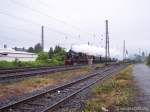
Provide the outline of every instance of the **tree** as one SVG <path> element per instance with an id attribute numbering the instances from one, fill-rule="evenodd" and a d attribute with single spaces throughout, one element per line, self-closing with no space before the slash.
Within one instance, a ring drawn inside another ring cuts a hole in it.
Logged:
<path id="1" fill-rule="evenodd" d="M 34 52 L 37 53 L 41 52 L 42 51 L 42 47 L 40 43 L 37 43 L 34 47 Z"/>
<path id="2" fill-rule="evenodd" d="M 64 60 L 66 52 L 64 48 L 57 46 L 56 45 L 53 56 L 52 57 L 52 63 L 57 64 L 63 64 L 64 62 Z"/>
<path id="3" fill-rule="evenodd" d="M 39 61 L 47 63 L 48 61 L 48 53 L 44 52 L 39 52 L 38 55 L 37 61 Z"/>
<path id="4" fill-rule="evenodd" d="M 34 48 L 33 47 L 29 47 L 27 51 L 33 53 L 34 53 Z"/>
<path id="5" fill-rule="evenodd" d="M 150 67 L 150 53 L 147 58 L 147 65 L 149 65 Z"/>
<path id="6" fill-rule="evenodd" d="M 57 45 L 56 47 L 55 45 L 54 54 L 57 53 L 61 52 L 61 51 L 63 48 Z"/>
<path id="7" fill-rule="evenodd" d="M 142 55 L 142 57 L 145 57 L 145 52 L 143 50 Z"/>
<path id="8" fill-rule="evenodd" d="M 17 51 L 17 47 L 15 46 L 13 49 Z"/>
<path id="9" fill-rule="evenodd" d="M 51 46 L 48 53 L 50 59 L 51 59 L 54 53 L 53 48 Z"/>

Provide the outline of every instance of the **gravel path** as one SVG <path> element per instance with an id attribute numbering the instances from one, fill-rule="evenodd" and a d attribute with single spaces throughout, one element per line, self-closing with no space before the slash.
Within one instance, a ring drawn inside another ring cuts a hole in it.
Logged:
<path id="1" fill-rule="evenodd" d="M 147 66 L 143 64 L 136 64 L 133 69 L 134 79 L 136 81 L 135 85 L 135 89 L 137 92 L 135 99 L 133 103 L 134 103 L 134 107 L 130 109 L 133 111 L 134 110 L 136 112 L 150 112 L 150 68 Z"/>

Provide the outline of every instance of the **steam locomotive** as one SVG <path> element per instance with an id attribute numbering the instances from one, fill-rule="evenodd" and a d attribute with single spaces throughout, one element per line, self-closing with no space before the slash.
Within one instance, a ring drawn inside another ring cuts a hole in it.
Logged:
<path id="1" fill-rule="evenodd" d="M 65 65 L 69 65 L 84 64 L 88 64 L 88 59 L 91 58 L 93 59 L 93 62 L 94 64 L 99 63 L 105 63 L 106 61 L 109 62 L 114 62 L 118 60 L 114 58 L 110 59 L 112 58 L 107 58 L 107 61 L 105 57 L 99 56 L 94 56 L 88 55 L 84 53 L 79 52 L 79 53 L 72 50 L 70 50 L 70 51 L 66 53 L 65 60 L 64 61 Z"/>

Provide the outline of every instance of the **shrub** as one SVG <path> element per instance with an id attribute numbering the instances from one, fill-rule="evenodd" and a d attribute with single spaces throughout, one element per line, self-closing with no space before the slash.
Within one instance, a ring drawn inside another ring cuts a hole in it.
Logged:
<path id="1" fill-rule="evenodd" d="M 46 63 L 48 62 L 48 53 L 44 52 L 39 52 L 38 55 L 37 61 L 40 61 Z"/>
<path id="2" fill-rule="evenodd" d="M 4 61 L 0 61 L 0 68 L 9 68 L 15 66 L 15 64 L 11 62 Z"/>

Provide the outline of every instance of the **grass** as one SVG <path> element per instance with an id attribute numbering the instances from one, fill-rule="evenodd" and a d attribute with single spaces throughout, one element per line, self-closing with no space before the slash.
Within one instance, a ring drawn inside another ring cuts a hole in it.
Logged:
<path id="1" fill-rule="evenodd" d="M 111 109 L 113 107 L 117 108 L 118 106 L 120 107 L 127 106 L 129 104 L 130 100 L 131 97 L 134 96 L 133 85 L 132 67 L 133 66 L 129 66 L 128 68 L 122 71 L 116 76 L 106 81 L 101 85 L 96 86 L 92 91 L 93 96 L 92 98 L 85 101 L 86 106 L 84 112 L 103 112 L 103 107 L 107 109 Z"/>
<path id="2" fill-rule="evenodd" d="M 13 62 L 4 61 L 0 61 L 0 68 L 12 68 L 27 67 L 37 67 L 46 66 L 50 66 L 63 65 L 63 61 L 62 63 L 57 63 L 59 64 L 55 63 L 40 61 L 22 61 L 18 62 L 12 61 Z"/>
<path id="3" fill-rule="evenodd" d="M 76 77 L 82 74 L 83 75 L 90 72 L 94 71 L 94 68 L 85 67 L 77 70 L 73 70 L 61 72 L 54 73 L 46 76 L 40 77 L 36 77 L 28 79 L 18 82 L 10 84 L 0 84 L 0 99 L 4 99 L 10 96 L 20 95 L 21 94 L 31 92 L 35 90 L 40 89 L 44 87 L 51 86 L 61 82 L 65 82 L 71 78 Z"/>

